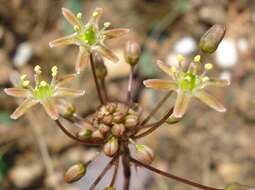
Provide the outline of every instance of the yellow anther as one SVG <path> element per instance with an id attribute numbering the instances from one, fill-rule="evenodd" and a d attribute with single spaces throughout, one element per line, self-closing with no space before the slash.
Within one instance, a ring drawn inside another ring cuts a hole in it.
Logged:
<path id="1" fill-rule="evenodd" d="M 92 15 L 94 17 L 98 16 L 99 15 L 98 11 L 94 11 Z"/>
<path id="2" fill-rule="evenodd" d="M 76 25 L 72 28 L 76 31 L 79 31 L 80 29 L 81 28 L 77 25 Z"/>
<path id="3" fill-rule="evenodd" d="M 204 65 L 204 68 L 207 70 L 211 70 L 213 68 L 213 64 L 209 63 L 208 63 Z"/>
<path id="4" fill-rule="evenodd" d="M 177 55 L 177 61 L 179 62 L 183 62 L 185 59 L 186 58 L 182 55 L 181 54 Z"/>
<path id="5" fill-rule="evenodd" d="M 104 27 L 108 28 L 111 24 L 110 22 L 105 22 L 104 25 Z"/>
<path id="6" fill-rule="evenodd" d="M 29 80 L 26 80 L 22 82 L 22 86 L 25 87 L 29 86 L 30 82 Z"/>
<path id="7" fill-rule="evenodd" d="M 82 13 L 80 12 L 78 13 L 77 13 L 76 17 L 79 19 L 83 18 L 82 17 Z"/>
<path id="8" fill-rule="evenodd" d="M 45 81 L 41 81 L 40 84 L 40 86 L 44 87 L 47 86 L 47 82 Z"/>
<path id="9" fill-rule="evenodd" d="M 27 75 L 25 74 L 23 74 L 20 78 L 22 81 L 26 79 Z"/>
<path id="10" fill-rule="evenodd" d="M 193 59 L 194 62 L 200 62 L 201 58 L 201 56 L 200 55 L 196 55 Z"/>
<path id="11" fill-rule="evenodd" d="M 41 67 L 38 65 L 37 64 L 34 68 L 35 73 L 37 74 L 41 74 Z"/>
<path id="12" fill-rule="evenodd" d="M 57 66 L 53 66 L 51 69 L 52 75 L 54 77 L 57 75 L 58 71 L 58 70 Z"/>
<path id="13" fill-rule="evenodd" d="M 176 67 L 172 66 L 174 67 L 171 67 L 171 71 L 172 73 L 176 73 L 177 69 L 176 71 Z"/>
<path id="14" fill-rule="evenodd" d="M 201 79 L 203 80 L 201 81 L 206 82 L 210 80 L 209 77 L 206 76 Z"/>

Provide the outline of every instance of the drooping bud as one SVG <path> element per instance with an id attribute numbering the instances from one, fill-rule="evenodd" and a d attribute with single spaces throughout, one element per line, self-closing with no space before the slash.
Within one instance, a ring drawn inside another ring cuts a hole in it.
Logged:
<path id="1" fill-rule="evenodd" d="M 137 115 L 130 114 L 129 116 L 128 114 L 125 118 L 125 126 L 128 128 L 132 128 L 136 126 L 138 124 L 139 120 Z"/>
<path id="2" fill-rule="evenodd" d="M 138 144 L 140 145 L 135 145 L 136 149 L 135 155 L 137 160 L 143 163 L 144 164 L 148 165 L 151 164 L 154 159 L 154 153 L 151 148 L 147 147 L 149 146 Z"/>
<path id="3" fill-rule="evenodd" d="M 93 134 L 92 130 L 88 129 L 85 129 L 77 133 L 77 137 L 82 140 L 86 140 L 92 137 L 92 132 Z"/>
<path id="4" fill-rule="evenodd" d="M 199 44 L 199 48 L 205 53 L 213 53 L 215 51 L 222 40 L 225 34 L 226 28 L 224 25 L 216 24 L 215 23 L 201 38 Z"/>
<path id="5" fill-rule="evenodd" d="M 223 189 L 226 190 L 255 190 L 255 188 L 254 187 L 250 187 L 245 185 L 242 185 L 238 183 L 232 183 L 228 185 Z"/>
<path id="6" fill-rule="evenodd" d="M 128 64 L 133 65 L 137 64 L 140 56 L 141 50 L 140 46 L 137 42 L 133 41 L 129 41 L 125 44 L 124 55 L 125 59 Z"/>
<path id="7" fill-rule="evenodd" d="M 100 123 L 102 124 L 99 124 L 98 128 L 99 130 L 102 134 L 106 134 L 110 129 L 111 128 L 107 125 Z"/>
<path id="8" fill-rule="evenodd" d="M 111 130 L 112 134 L 118 137 L 122 136 L 124 134 L 125 130 L 125 126 L 122 124 L 114 124 Z"/>
<path id="9" fill-rule="evenodd" d="M 110 157 L 111 157 L 118 151 L 119 147 L 118 141 L 117 138 L 113 137 L 111 137 L 111 139 L 104 145 L 103 150 L 105 154 L 106 155 Z"/>
<path id="10" fill-rule="evenodd" d="M 86 173 L 86 165 L 85 165 L 81 163 L 77 164 L 76 164 L 72 166 L 65 172 L 64 176 L 64 180 L 68 183 L 72 183 L 77 181 L 83 177 Z"/>
<path id="11" fill-rule="evenodd" d="M 107 75 L 107 69 L 104 63 L 104 61 L 100 54 L 98 52 L 94 51 L 92 53 L 93 62 L 95 63 L 96 75 L 99 79 L 102 79 L 106 77 Z"/>

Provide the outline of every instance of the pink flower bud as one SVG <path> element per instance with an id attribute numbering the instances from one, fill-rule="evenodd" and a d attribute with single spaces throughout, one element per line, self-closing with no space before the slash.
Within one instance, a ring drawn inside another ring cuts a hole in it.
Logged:
<path id="1" fill-rule="evenodd" d="M 124 134 L 125 130 L 125 126 L 122 124 L 115 124 L 114 126 L 113 124 L 112 131 L 111 129 L 112 134 L 118 137 L 122 136 Z"/>
<path id="2" fill-rule="evenodd" d="M 125 46 L 124 52 L 124 56 L 127 63 L 131 65 L 134 65 L 138 63 L 136 62 L 138 62 L 141 51 L 140 45 L 137 42 L 133 41 L 128 41 Z"/>
<path id="3" fill-rule="evenodd" d="M 151 164 L 154 159 L 154 151 L 153 153 L 152 149 L 145 145 L 136 145 L 136 151 L 135 153 L 136 159 L 144 164 L 148 165 Z"/>
<path id="4" fill-rule="evenodd" d="M 114 137 L 113 137 L 104 145 L 103 150 L 105 154 L 106 155 L 110 157 L 111 157 L 118 151 L 119 147 L 118 140 Z"/>
<path id="5" fill-rule="evenodd" d="M 64 180 L 68 183 L 72 183 L 77 181 L 82 177 L 85 175 L 86 171 L 86 166 L 84 164 L 80 163 L 78 164 L 76 164 L 72 166 L 65 172 L 64 176 Z"/>

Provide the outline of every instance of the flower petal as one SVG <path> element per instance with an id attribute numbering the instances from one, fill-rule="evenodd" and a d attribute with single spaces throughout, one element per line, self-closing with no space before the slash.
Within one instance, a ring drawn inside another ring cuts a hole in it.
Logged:
<path id="1" fill-rule="evenodd" d="M 55 99 L 49 98 L 45 100 L 42 103 L 43 106 L 48 115 L 54 120 L 57 120 L 59 116 L 58 110 L 57 109 L 57 105 L 54 100 Z"/>
<path id="2" fill-rule="evenodd" d="M 54 97 L 77 97 L 82 96 L 86 93 L 85 92 L 84 90 L 79 90 L 68 88 L 57 88 L 56 93 L 55 91 Z"/>
<path id="3" fill-rule="evenodd" d="M 93 24 L 98 25 L 99 21 L 100 20 L 103 13 L 103 9 L 101 8 L 97 8 L 94 10 L 89 22 L 91 23 L 95 23 Z"/>
<path id="4" fill-rule="evenodd" d="M 170 80 L 154 79 L 147 79 L 149 80 L 144 80 L 143 82 L 146 87 L 155 89 L 160 90 L 175 90 L 177 89 L 177 85 L 175 81 Z"/>
<path id="5" fill-rule="evenodd" d="M 231 82 L 228 80 L 213 79 L 209 78 L 211 79 L 207 82 L 206 81 L 206 86 L 211 86 L 220 87 L 224 87 L 229 86 Z"/>
<path id="6" fill-rule="evenodd" d="M 209 94 L 203 91 L 199 91 L 195 93 L 195 96 L 210 107 L 216 110 L 217 111 L 221 112 L 225 112 L 226 110 L 226 109 L 216 98 Z"/>
<path id="7" fill-rule="evenodd" d="M 27 99 L 23 101 L 19 107 L 12 113 L 10 117 L 13 119 L 17 119 L 24 114 L 27 110 L 33 106 L 38 103 L 38 101 L 33 99 L 27 98 Z"/>
<path id="8" fill-rule="evenodd" d="M 104 33 L 103 33 L 106 37 L 106 39 L 110 39 L 119 37 L 128 33 L 130 30 L 125 28 L 116 28 L 118 29 L 113 29 L 104 31 Z"/>
<path id="9" fill-rule="evenodd" d="M 119 59 L 111 50 L 107 48 L 103 45 L 99 45 L 101 46 L 97 46 L 96 49 L 99 53 L 100 53 L 105 57 L 111 61 L 115 62 L 116 64 L 119 60 Z"/>
<path id="10" fill-rule="evenodd" d="M 56 84 L 56 87 L 61 87 L 75 79 L 76 74 L 75 76 L 75 74 L 69 74 L 67 75 L 66 75 L 59 79 L 58 80 Z"/>
<path id="11" fill-rule="evenodd" d="M 21 98 L 25 98 L 29 96 L 30 94 L 31 96 L 31 93 L 29 89 L 17 88 L 5 88 L 4 91 L 6 94 L 12 96 Z"/>
<path id="12" fill-rule="evenodd" d="M 51 48 L 61 46 L 73 44 L 75 44 L 75 37 L 77 34 L 78 33 L 73 33 L 73 34 L 59 38 L 50 42 L 49 41 L 49 45 Z"/>
<path id="13" fill-rule="evenodd" d="M 71 25 L 75 26 L 75 25 L 79 26 L 80 24 L 79 20 L 77 18 L 74 14 L 73 12 L 66 8 L 62 8 L 62 13 L 65 18 Z"/>
<path id="14" fill-rule="evenodd" d="M 157 60 L 157 64 L 160 69 L 167 74 L 171 76 L 172 74 L 171 67 L 166 65 L 167 64 L 164 64 L 161 60 Z"/>
<path id="15" fill-rule="evenodd" d="M 79 51 L 75 66 L 76 73 L 79 74 L 80 74 L 81 70 L 87 65 L 88 65 L 90 60 L 89 59 L 89 54 L 85 48 L 80 46 L 79 49 Z"/>
<path id="16" fill-rule="evenodd" d="M 181 91 L 177 93 L 177 97 L 174 109 L 173 114 L 174 117 L 179 118 L 183 117 L 183 116 L 187 109 L 191 98 L 191 95 L 188 95 L 184 92 Z"/>

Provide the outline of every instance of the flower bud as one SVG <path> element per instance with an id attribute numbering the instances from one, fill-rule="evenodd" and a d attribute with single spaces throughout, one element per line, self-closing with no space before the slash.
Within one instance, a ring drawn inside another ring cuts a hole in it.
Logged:
<path id="1" fill-rule="evenodd" d="M 222 40 L 225 34 L 226 28 L 224 25 L 216 24 L 215 23 L 201 38 L 199 44 L 199 48 L 205 53 L 213 53 L 217 48 L 219 44 Z"/>
<path id="2" fill-rule="evenodd" d="M 113 112 L 113 116 L 112 121 L 117 123 L 121 122 L 125 115 L 124 113 L 119 112 L 115 112 L 114 114 Z"/>
<path id="3" fill-rule="evenodd" d="M 255 190 L 255 188 L 253 187 L 251 187 L 243 185 L 236 183 L 232 183 L 228 185 L 223 189 L 226 190 Z"/>
<path id="4" fill-rule="evenodd" d="M 86 140 L 92 137 L 92 130 L 88 129 L 85 129 L 77 133 L 77 137 L 82 140 Z"/>
<path id="5" fill-rule="evenodd" d="M 125 59 L 128 64 L 133 65 L 137 64 L 137 62 L 138 62 L 141 51 L 140 45 L 137 42 L 133 41 L 129 41 L 125 44 L 124 55 Z"/>
<path id="6" fill-rule="evenodd" d="M 110 129 L 110 127 L 104 124 L 99 124 L 98 128 L 99 130 L 102 134 L 106 134 Z"/>
<path id="7" fill-rule="evenodd" d="M 64 180 L 68 183 L 72 183 L 77 181 L 85 175 L 86 171 L 86 165 L 85 165 L 81 163 L 77 164 L 76 164 L 72 166 L 65 172 L 64 176 Z"/>
<path id="8" fill-rule="evenodd" d="M 182 119 L 182 117 L 180 118 L 174 117 L 176 116 L 171 115 L 166 121 L 166 123 L 170 124 L 174 124 L 178 122 Z"/>
<path id="9" fill-rule="evenodd" d="M 62 100 L 58 105 L 58 109 L 61 115 L 65 116 L 63 117 L 68 117 L 72 116 L 75 112 L 75 106 L 72 104 L 66 101 Z"/>
<path id="10" fill-rule="evenodd" d="M 92 138 L 101 139 L 105 138 L 104 137 L 102 133 L 98 130 L 94 131 L 92 134 Z"/>
<path id="11" fill-rule="evenodd" d="M 107 109 L 109 113 L 113 113 L 116 109 L 117 105 L 114 103 L 109 103 L 106 105 L 106 109 Z"/>
<path id="12" fill-rule="evenodd" d="M 125 126 L 122 124 L 117 124 L 113 125 L 113 126 L 111 131 L 113 135 L 119 137 L 123 135 L 125 131 Z"/>
<path id="13" fill-rule="evenodd" d="M 93 52 L 92 53 L 92 58 L 95 64 L 96 76 L 100 79 L 102 79 L 106 77 L 107 73 L 107 69 L 104 63 L 103 59 L 99 53 L 95 51 Z"/>
<path id="14" fill-rule="evenodd" d="M 136 145 L 136 151 L 135 153 L 136 159 L 144 164 L 148 165 L 151 164 L 154 159 L 154 153 L 151 148 L 147 147 L 149 146 L 138 144 L 140 145 Z"/>
<path id="15" fill-rule="evenodd" d="M 128 128 L 132 128 L 136 126 L 138 124 L 139 120 L 137 115 L 130 114 L 129 116 L 128 114 L 125 118 L 125 126 Z"/>
<path id="16" fill-rule="evenodd" d="M 113 122 L 112 121 L 113 116 L 111 115 L 107 115 L 103 117 L 102 122 L 107 125 L 109 125 Z"/>
<path id="17" fill-rule="evenodd" d="M 118 150 L 119 146 L 117 138 L 113 137 L 111 137 L 111 139 L 104 145 L 103 150 L 105 154 L 106 155 L 110 157 L 112 157 Z"/>

